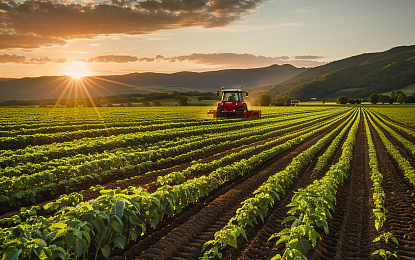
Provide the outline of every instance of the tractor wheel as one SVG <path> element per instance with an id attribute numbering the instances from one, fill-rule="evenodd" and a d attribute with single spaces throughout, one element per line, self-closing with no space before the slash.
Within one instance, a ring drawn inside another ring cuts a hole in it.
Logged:
<path id="1" fill-rule="evenodd" d="M 248 110 L 247 107 L 246 103 L 245 103 L 240 107 L 239 106 L 238 111 L 244 111 Z"/>

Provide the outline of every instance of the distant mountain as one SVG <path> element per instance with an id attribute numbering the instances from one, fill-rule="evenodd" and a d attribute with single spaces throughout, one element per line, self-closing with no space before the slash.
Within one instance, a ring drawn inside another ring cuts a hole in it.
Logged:
<path id="1" fill-rule="evenodd" d="M 233 69 L 204 72 L 181 72 L 169 74 L 161 73 L 135 73 L 124 75 L 92 77 L 85 77 L 85 83 L 82 87 L 74 88 L 69 85 L 70 78 L 66 76 L 57 77 L 44 77 L 0 80 L 0 101 L 13 100 L 31 100 L 49 98 L 58 98 L 61 96 L 64 98 L 86 95 L 85 88 L 91 97 L 119 94 L 146 93 L 154 92 L 195 91 L 193 90 L 215 92 L 223 86 L 227 88 L 243 86 L 245 90 L 265 85 L 273 85 L 278 84 L 295 76 L 307 70 L 306 68 L 297 68 L 291 65 L 274 65 L 262 68 L 244 69 Z"/>
<path id="2" fill-rule="evenodd" d="M 333 99 L 340 95 L 346 96 L 350 98 L 360 98 L 367 97 L 374 93 L 382 93 L 402 88 L 415 83 L 415 45 L 411 46 L 406 46 L 396 47 L 384 52 L 376 53 L 363 54 L 339 61 L 330 63 L 319 67 L 313 68 L 275 87 L 269 91 L 270 94 L 279 95 L 285 95 L 302 100 L 308 100 L 311 98 L 326 98 Z M 343 68 L 335 69 L 337 66 Z M 320 75 L 325 72 L 325 75 Z"/>
<path id="3" fill-rule="evenodd" d="M 290 89 L 291 88 L 303 84 L 320 77 L 328 73 L 341 69 L 345 67 L 358 65 L 378 55 L 374 53 L 367 53 L 359 55 L 336 61 L 334 61 L 324 65 L 312 68 L 274 87 L 272 90 L 274 94 L 279 94 Z"/>

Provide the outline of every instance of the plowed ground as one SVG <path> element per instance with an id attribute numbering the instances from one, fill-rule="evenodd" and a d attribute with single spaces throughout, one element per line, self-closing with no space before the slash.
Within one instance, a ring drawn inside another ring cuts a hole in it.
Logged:
<path id="1" fill-rule="evenodd" d="M 133 259 L 165 259 L 174 260 L 197 259 L 203 255 L 201 251 L 205 242 L 214 238 L 215 232 L 221 229 L 235 213 L 241 202 L 250 197 L 253 191 L 271 175 L 285 168 L 295 156 L 308 148 L 329 131 L 325 132 L 277 157 L 261 168 L 227 186 L 221 188 L 209 198 L 202 200 L 186 211 L 172 218 L 166 219 L 157 229 L 150 232 L 141 241 L 129 245 L 125 250 L 113 251 L 110 260 Z M 371 241 L 380 233 L 375 229 L 372 211 L 373 207 L 367 142 L 362 118 L 359 128 L 349 176 L 338 189 L 336 208 L 329 222 L 329 234 L 322 234 L 322 239 L 318 241 L 316 248 L 309 252 L 307 259 L 346 259 L 383 259 L 379 256 L 371 256 L 372 252 L 380 247 Z M 383 185 L 386 195 L 385 207 L 388 211 L 387 220 L 382 230 L 392 232 L 399 241 L 399 246 L 394 246 L 390 243 L 383 248 L 392 251 L 396 251 L 400 259 L 415 259 L 415 188 L 405 177 L 393 158 L 389 156 L 376 131 L 370 127 L 377 154 L 380 170 L 384 177 Z M 294 192 L 311 184 L 314 180 L 322 177 L 330 165 L 337 162 L 341 152 L 340 148 L 325 170 L 318 172 L 313 170 L 316 160 L 302 171 L 281 200 L 276 202 L 264 221 L 246 229 L 248 241 L 243 238 L 238 238 L 238 248 L 226 248 L 223 252 L 223 259 L 270 259 L 284 249 L 284 244 L 274 248 L 275 240 L 268 241 L 270 236 L 286 227 L 280 223 L 287 215 L 287 206 Z M 404 151 L 404 147 L 390 136 L 387 137 Z M 412 164 L 415 160 L 406 152 L 402 153 Z"/>

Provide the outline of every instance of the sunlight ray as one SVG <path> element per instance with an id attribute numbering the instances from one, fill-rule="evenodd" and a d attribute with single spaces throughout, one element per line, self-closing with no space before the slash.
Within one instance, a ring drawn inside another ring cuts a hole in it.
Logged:
<path id="1" fill-rule="evenodd" d="M 82 82 L 88 86 L 98 94 L 99 96 L 104 97 L 104 95 L 99 92 L 89 81 L 93 81 L 92 80 L 85 78 L 84 79 Z M 107 91 L 109 91 L 108 89 Z"/>
<path id="2" fill-rule="evenodd" d="M 103 119 L 96 106 L 86 86 L 85 85 L 86 82 L 82 80 L 81 83 L 82 87 L 84 90 L 86 94 L 86 95 L 89 99 L 96 113 L 101 120 L 103 120 Z M 103 121 L 102 121 L 103 123 L 105 122 Z"/>
<path id="3" fill-rule="evenodd" d="M 118 96 L 119 95 L 114 92 L 108 89 L 96 82 L 91 79 L 87 78 L 84 78 L 88 81 L 91 82 L 102 89 L 107 91 L 113 94 L 114 95 Z"/>
<path id="4" fill-rule="evenodd" d="M 71 98 L 74 87 L 73 88 L 74 84 L 74 79 L 71 79 L 69 83 L 69 91 L 67 95 L 66 104 L 65 103 L 66 107 L 68 107 L 69 102 Z"/>
<path id="5" fill-rule="evenodd" d="M 70 82 L 68 83 L 67 84 L 62 92 L 54 106 L 55 109 L 57 106 L 64 96 L 69 89 L 70 87 Z"/>
<path id="6" fill-rule="evenodd" d="M 116 84 L 121 85 L 132 87 L 139 89 L 148 91 L 152 92 L 152 90 L 151 89 L 138 86 L 124 83 L 119 82 L 107 79 L 101 78 L 102 77 L 90 76 L 93 78 L 98 79 L 104 81 L 105 81 Z"/>
<path id="7" fill-rule="evenodd" d="M 22 94 L 26 94 L 34 91 L 48 85 L 57 81 L 62 80 L 62 78 L 60 77 L 58 78 L 57 78 L 49 82 L 43 84 L 34 88 L 28 90 L 24 92 L 22 92 Z"/>
<path id="8" fill-rule="evenodd" d="M 75 107 L 78 107 L 78 97 L 79 99 L 78 94 L 78 86 L 79 80 L 75 80 L 74 78 L 73 82 L 74 80 L 74 86 L 75 102 Z"/>
<path id="9" fill-rule="evenodd" d="M 68 77 L 53 90 L 48 94 L 47 94 L 45 98 L 49 97 L 51 95 L 56 92 L 59 88 L 65 84 L 67 84 L 67 82 L 72 78 Z"/>

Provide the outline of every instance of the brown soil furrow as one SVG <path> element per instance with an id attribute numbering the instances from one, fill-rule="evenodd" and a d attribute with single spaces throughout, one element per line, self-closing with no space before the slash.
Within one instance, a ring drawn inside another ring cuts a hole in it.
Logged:
<path id="1" fill-rule="evenodd" d="M 127 178 L 127 175 L 122 178 L 116 178 L 99 184 L 105 188 L 112 189 L 119 187 L 123 189 L 130 186 L 143 187 L 150 192 L 157 190 L 160 186 L 157 181 L 157 176 L 164 176 L 172 172 L 178 171 L 182 171 L 193 165 L 193 161 L 188 160 L 179 164 L 172 163 L 172 164 L 155 167 L 147 174 L 140 172 L 129 174 L 129 178 L 136 176 L 139 177 L 123 182 L 117 182 L 117 180 Z M 246 148 L 263 144 L 273 139 L 283 136 L 287 132 L 283 131 L 264 140 L 261 140 L 243 145 L 230 145 L 221 149 L 209 152 L 198 158 L 200 162 L 207 163 L 221 158 L 225 156 L 239 151 Z M 85 187 L 80 192 L 84 197 L 84 201 L 93 199 L 99 196 L 99 194 L 88 189 L 90 187 Z"/>
<path id="2" fill-rule="evenodd" d="M 142 187 L 146 188 L 149 192 L 155 191 L 159 186 L 157 179 L 158 176 L 163 176 L 175 171 L 182 171 L 193 165 L 195 162 L 188 162 L 193 159 L 187 159 L 189 160 L 177 163 L 164 164 L 159 166 L 154 166 L 147 174 L 142 171 L 132 171 L 126 174 L 121 172 L 115 175 L 103 176 L 98 180 L 91 180 L 87 182 L 81 182 L 73 187 L 72 191 L 77 191 L 84 197 L 83 201 L 88 201 L 97 198 L 100 194 L 89 189 L 91 186 L 100 185 L 108 189 L 115 189 L 119 187 L 123 189 L 130 187 L 128 186 Z M 283 136 L 286 132 L 282 131 L 266 139 L 243 145 L 230 145 L 221 149 L 209 152 L 199 157 L 199 162 L 207 163 L 218 159 L 246 148 L 263 144 L 270 140 Z M 50 192 L 43 192 L 43 198 L 37 199 L 38 203 L 35 205 L 43 205 L 56 200 L 60 195 L 65 193 L 65 189 L 63 188 L 57 191 L 55 195 L 51 196 Z M 0 208 L 0 219 L 9 217 L 21 213 L 16 207 Z M 116 181 L 121 180 L 132 177 L 138 177 L 124 182 L 118 182 Z M 25 204 L 22 206 L 31 206 Z"/>
<path id="3" fill-rule="evenodd" d="M 286 225 L 281 225 L 281 221 L 288 216 L 287 213 L 288 210 L 286 206 L 290 203 L 294 192 L 311 184 L 314 180 L 322 178 L 330 165 L 338 161 L 341 154 L 341 149 L 339 149 L 331 160 L 322 171 L 313 171 L 314 168 L 319 156 L 323 154 L 325 150 L 320 153 L 309 166 L 300 173 L 298 182 L 295 182 L 293 186 L 285 192 L 286 194 L 281 201 L 277 201 L 273 208 L 271 209 L 267 218 L 266 218 L 263 226 L 257 225 L 254 227 L 248 227 L 246 230 L 248 238 L 248 241 L 242 240 L 238 244 L 238 250 L 234 249 L 231 249 L 232 255 L 239 259 L 270 259 L 278 253 L 282 254 L 285 245 L 281 244 L 276 248 L 273 247 L 276 240 L 268 241 L 272 234 L 276 233 L 289 226 Z"/>
<path id="4" fill-rule="evenodd" d="M 413 143 L 415 143 L 415 137 L 406 133 L 406 132 L 400 130 L 394 126 L 392 126 L 388 124 L 385 125 L 387 125 L 397 132 L 399 134 L 405 138 Z M 406 126 L 392 120 L 385 118 L 385 120 L 386 120 L 393 123 L 405 128 L 409 129 L 413 131 L 415 131 L 415 130 L 410 128 L 411 127 Z M 377 117 L 384 121 L 383 118 L 382 118 L 376 114 Z"/>
<path id="5" fill-rule="evenodd" d="M 370 258 L 374 248 L 372 241 L 375 236 L 375 232 L 374 221 L 369 218 L 372 216 L 371 190 L 370 171 L 368 160 L 368 149 L 362 116 L 360 123 L 353 155 L 350 172 L 348 178 L 344 180 L 343 184 L 338 187 L 336 208 L 334 213 L 331 214 L 333 218 L 328 220 L 329 228 L 329 234 L 322 234 L 322 240 L 319 240 L 315 249 L 309 254 L 308 259 L 366 259 Z"/>
<path id="6" fill-rule="evenodd" d="M 252 196 L 252 192 L 260 186 L 268 177 L 276 172 L 284 169 L 290 163 L 293 158 L 316 142 L 320 138 L 326 134 L 335 127 L 331 128 L 318 135 L 291 149 L 268 163 L 261 168 L 242 178 L 238 181 L 225 187 L 226 191 L 219 190 L 216 197 L 215 193 L 200 207 L 200 211 L 193 213 L 191 217 L 176 225 L 169 225 L 165 228 L 153 233 L 154 239 L 149 244 L 149 239 L 141 241 L 131 247 L 124 255 L 128 259 L 197 259 L 201 254 L 201 250 L 205 242 L 214 238 L 214 233 L 219 230 L 235 212 L 242 201 Z M 198 253 L 196 255 L 196 248 Z"/>
<path id="7" fill-rule="evenodd" d="M 414 167 L 415 169 L 415 159 L 413 155 L 403 146 L 403 144 L 394 137 L 388 132 L 381 127 L 377 122 L 373 120 L 377 127 L 378 127 L 383 130 L 382 131 L 387 137 L 394 145 L 399 151 L 402 156 L 403 156 L 411 163 L 412 167 Z M 402 136 L 403 136 L 399 130 L 395 131 Z M 373 115 L 370 116 L 373 118 Z"/>
<path id="8" fill-rule="evenodd" d="M 385 222 L 384 227 L 385 232 L 391 231 L 398 240 L 400 245 L 397 247 L 390 243 L 386 249 L 392 252 L 397 250 L 399 259 L 415 259 L 415 203 L 415 188 L 404 175 L 395 161 L 388 153 L 375 130 L 371 127 L 372 136 L 377 154 L 379 169 L 383 176 L 382 186 L 386 194 L 385 201 L 385 207 L 388 211 L 387 216 L 387 222 Z"/>

